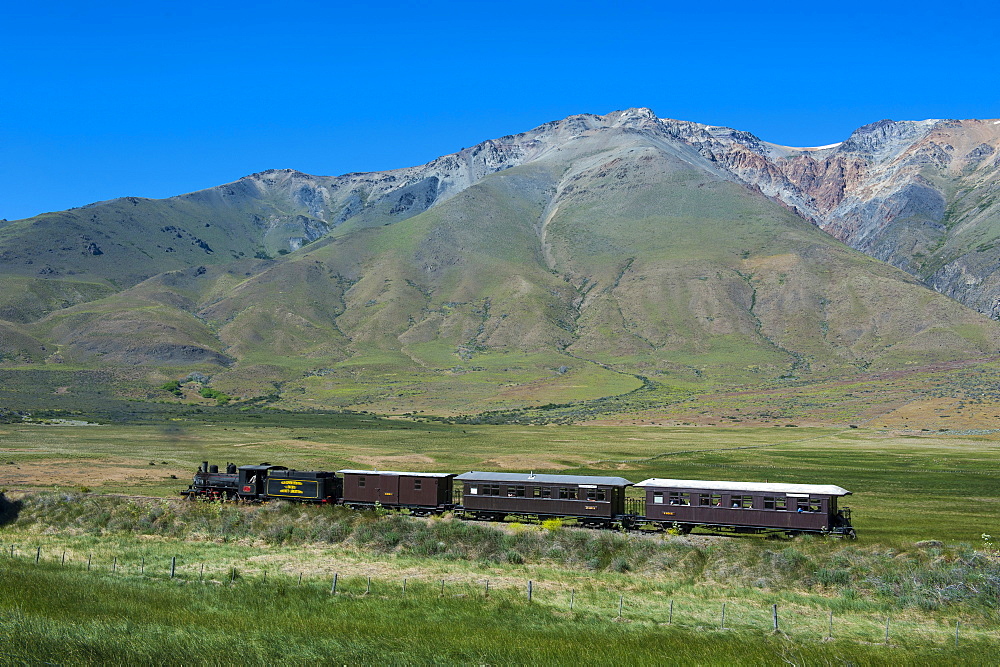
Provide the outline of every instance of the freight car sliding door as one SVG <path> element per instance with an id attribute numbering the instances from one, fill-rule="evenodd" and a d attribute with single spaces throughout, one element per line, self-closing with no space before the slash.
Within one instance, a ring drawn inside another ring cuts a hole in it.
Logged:
<path id="1" fill-rule="evenodd" d="M 376 479 L 379 486 L 376 493 L 376 501 L 384 505 L 399 505 L 399 497 L 400 475 L 379 475 Z"/>

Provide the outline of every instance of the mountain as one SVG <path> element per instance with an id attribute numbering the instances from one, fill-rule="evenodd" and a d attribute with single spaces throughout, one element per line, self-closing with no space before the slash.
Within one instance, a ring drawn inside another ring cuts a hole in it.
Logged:
<path id="1" fill-rule="evenodd" d="M 1000 316 L 1000 176 L 1000 120 L 954 120 L 896 121 L 884 120 L 857 129 L 845 142 L 817 148 L 791 148 L 765 143 L 749 134 L 688 124 L 678 135 L 743 183 L 788 206 L 835 237 L 857 249 L 907 271 L 931 287 L 997 320 Z"/>
<path id="2" fill-rule="evenodd" d="M 10 367 L 125 367 L 146 369 L 150 398 L 156 385 L 197 370 L 218 390 L 242 398 L 266 396 L 289 408 L 332 407 L 461 412 L 600 398 L 644 388 L 663 392 L 717 385 L 754 386 L 981 357 L 1000 349 L 1000 325 L 928 288 L 915 276 L 844 245 L 865 246 L 848 212 L 876 201 L 860 184 L 917 144 L 928 123 L 859 130 L 846 144 L 818 149 L 783 149 L 734 130 L 658 118 L 645 108 L 600 115 L 579 115 L 475 146 L 415 168 L 321 178 L 288 170 L 257 173 L 227 185 L 164 200 L 120 199 L 0 226 L 0 350 Z M 876 232 L 887 240 L 905 221 L 900 213 Z M 911 191 L 886 177 L 900 198 Z M 834 186 L 833 174 L 854 174 Z"/>

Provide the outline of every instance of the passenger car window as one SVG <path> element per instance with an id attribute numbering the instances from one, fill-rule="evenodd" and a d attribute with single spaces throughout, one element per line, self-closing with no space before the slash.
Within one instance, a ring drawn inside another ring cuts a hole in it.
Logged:
<path id="1" fill-rule="evenodd" d="M 722 496 L 719 494 L 702 494 L 699 501 L 701 506 L 722 507 Z"/>
<path id="2" fill-rule="evenodd" d="M 732 508 L 749 509 L 753 507 L 753 496 L 747 495 L 732 495 L 730 504 Z"/>
<path id="3" fill-rule="evenodd" d="M 787 498 L 774 496 L 773 497 L 765 496 L 763 500 L 764 502 L 764 509 L 773 510 L 787 510 Z"/>

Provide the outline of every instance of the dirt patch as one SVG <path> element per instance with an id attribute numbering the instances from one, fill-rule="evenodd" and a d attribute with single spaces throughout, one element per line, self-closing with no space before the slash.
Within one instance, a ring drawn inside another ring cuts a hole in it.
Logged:
<path id="1" fill-rule="evenodd" d="M 581 457 L 573 457 L 561 456 L 561 462 L 529 454 L 515 454 L 511 455 L 498 456 L 483 460 L 481 464 L 484 467 L 489 467 L 501 469 L 526 470 L 558 470 L 567 468 L 567 461 L 580 464 L 591 462 Z"/>
<path id="2" fill-rule="evenodd" d="M 874 419 L 867 425 L 871 427 L 897 429 L 926 429 L 932 431 L 1000 428 L 1000 405 L 991 401 L 985 401 L 974 403 L 950 397 L 911 401 Z"/>
<path id="3" fill-rule="evenodd" d="M 430 457 L 420 454 L 407 454 L 405 455 L 371 456 L 353 456 L 350 460 L 382 470 L 387 470 L 398 469 L 403 466 L 412 465 L 433 465 L 437 462 Z"/>
<path id="4" fill-rule="evenodd" d="M 0 486 L 12 485 L 49 488 L 55 486 L 75 488 L 82 486 L 97 487 L 107 484 L 138 483 L 147 483 L 160 481 L 172 474 L 178 477 L 177 483 L 181 485 L 190 475 L 191 471 L 167 465 L 140 466 L 134 461 L 83 462 L 77 459 L 48 459 L 44 461 L 25 461 L 12 465 L 0 465 Z"/>

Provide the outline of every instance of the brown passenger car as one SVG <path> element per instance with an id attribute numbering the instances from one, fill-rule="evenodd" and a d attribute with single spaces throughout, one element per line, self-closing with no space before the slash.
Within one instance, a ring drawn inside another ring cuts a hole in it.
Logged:
<path id="1" fill-rule="evenodd" d="M 663 479 L 647 479 L 635 485 L 645 489 L 645 521 L 668 527 L 674 526 L 686 533 L 695 527 L 702 526 L 738 532 L 761 532 L 774 531 L 794 534 L 809 532 L 855 537 L 848 508 L 838 508 L 838 499 L 852 493 L 838 486 L 828 485 L 766 483 Z"/>
<path id="2" fill-rule="evenodd" d="M 358 470 L 345 469 L 337 472 L 343 476 L 343 504 L 354 507 L 371 507 L 378 503 L 383 506 L 395 508 L 409 508 L 413 514 L 426 514 L 448 510 L 453 506 L 452 499 L 454 473 L 436 473 Z"/>
<path id="3" fill-rule="evenodd" d="M 606 526 L 621 520 L 625 512 L 625 488 L 632 485 L 628 479 L 617 477 L 482 472 L 467 472 L 456 477 L 463 485 L 462 504 L 465 517 L 493 520 L 501 520 L 508 515 L 524 515 L 542 517 L 576 517 L 583 525 Z"/>

